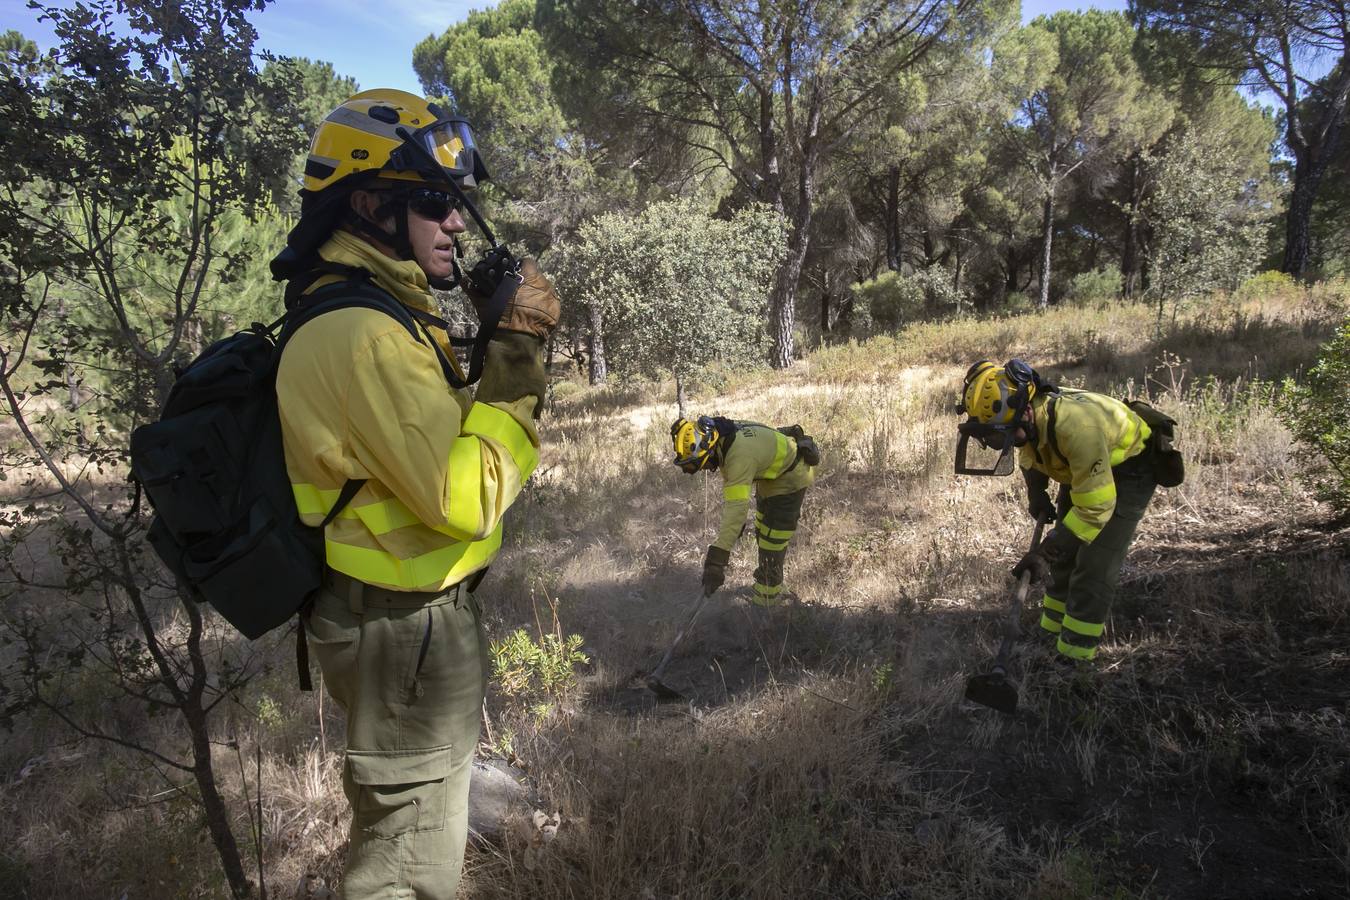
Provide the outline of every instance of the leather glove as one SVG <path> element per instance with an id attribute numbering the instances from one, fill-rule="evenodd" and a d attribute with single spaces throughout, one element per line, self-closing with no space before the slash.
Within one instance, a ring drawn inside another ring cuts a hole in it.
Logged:
<path id="1" fill-rule="evenodd" d="M 552 284 L 542 271 L 533 257 L 525 257 L 520 261 L 519 275 L 520 281 L 506 305 L 498 324 L 498 329 L 525 333 L 546 340 L 557 324 L 560 313 L 560 301 Z M 481 320 L 486 313 L 491 297 L 474 288 L 472 277 L 464 282 L 465 290 Z M 502 277 L 515 281 L 514 276 L 508 274 Z M 485 258 L 475 269 L 487 263 Z"/>
<path id="2" fill-rule="evenodd" d="M 1043 490 L 1029 490 L 1028 499 L 1028 512 L 1035 521 L 1054 521 L 1056 513 L 1056 507 L 1048 492 Z"/>
<path id="3" fill-rule="evenodd" d="M 730 558 L 730 552 L 716 546 L 709 546 L 705 557 L 702 576 L 702 588 L 705 595 L 710 595 L 721 587 L 725 579 L 725 570 Z"/>
<path id="4" fill-rule="evenodd" d="M 1049 567 L 1064 559 L 1072 557 L 1083 544 L 1077 536 L 1063 526 L 1055 526 L 1036 548 L 1025 554 L 1013 568 L 1012 573 L 1015 578 L 1020 577 L 1023 572 L 1031 570 L 1033 579 L 1044 577 Z"/>
<path id="5" fill-rule="evenodd" d="M 1012 576 L 1016 579 L 1020 578 L 1024 572 L 1030 572 L 1032 581 L 1042 580 L 1048 572 L 1048 564 L 1038 547 L 1026 553 L 1011 570 Z"/>
<path id="6" fill-rule="evenodd" d="M 1028 512 L 1035 521 L 1054 521 L 1056 510 L 1055 505 L 1049 494 L 1050 479 L 1047 475 L 1037 470 L 1025 467 L 1022 472 L 1027 491 L 1028 501 Z"/>
<path id="7" fill-rule="evenodd" d="M 1042 541 L 1038 547 L 1038 551 L 1048 563 L 1053 564 L 1074 556 L 1083 543 L 1072 531 L 1062 525 L 1056 525 Z"/>

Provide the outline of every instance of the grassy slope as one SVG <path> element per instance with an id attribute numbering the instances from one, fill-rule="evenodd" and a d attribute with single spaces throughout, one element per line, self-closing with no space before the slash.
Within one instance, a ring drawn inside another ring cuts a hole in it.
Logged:
<path id="1" fill-rule="evenodd" d="M 558 838 L 540 847 L 525 822 L 499 848 L 470 852 L 466 896 L 599 898 L 856 897 L 1333 896 L 1346 890 L 1350 843 L 1346 545 L 1296 480 L 1286 433 L 1271 414 L 1267 382 L 1305 369 L 1329 328 L 1314 306 L 1274 297 L 1257 308 L 1228 307 L 1182 321 L 1157 344 L 1149 309 L 1065 310 L 1014 319 L 918 326 L 900 337 L 817 351 L 789 372 L 733 377 L 698 410 L 806 426 L 827 454 L 787 565 L 799 605 L 764 615 L 745 602 L 754 547 L 742 540 L 726 593 L 713 601 L 668 672 L 693 702 L 656 706 L 632 678 L 655 663 L 685 617 L 703 549 L 716 527 L 721 484 L 683 476 L 668 464 L 667 425 L 675 410 L 653 389 L 570 390 L 546 423 L 542 468 L 510 516 L 508 546 L 484 588 L 491 633 L 554 627 L 583 635 L 594 662 L 577 690 L 543 716 L 494 697 L 492 725 L 536 778 L 544 807 L 562 810 Z M 1067 680 L 1027 653 L 1022 715 L 1013 720 L 960 702 L 964 680 L 993 654 L 1006 572 L 1030 534 L 1017 479 L 960 479 L 950 474 L 954 392 L 969 361 L 1021 354 L 1063 381 L 1115 393 L 1146 390 L 1179 420 L 1191 475 L 1183 488 L 1158 494 L 1130 556 L 1097 673 Z M 0 882 L 26 886 L 31 896 L 216 896 L 210 848 L 196 838 L 190 804 L 155 796 L 164 786 L 133 757 L 61 743 L 63 733 L 38 723 L 3 751 Z M 265 714 L 228 723 L 247 748 L 263 742 L 270 882 L 288 893 L 305 870 L 332 878 L 341 865 L 343 811 L 336 760 L 340 723 L 329 708 L 323 740 L 315 739 L 316 700 L 295 692 L 284 638 L 272 648 L 277 668 L 243 704 Z M 141 806 L 103 795 L 106 784 L 143 784 Z M 232 791 L 239 791 L 233 751 L 221 750 Z"/>

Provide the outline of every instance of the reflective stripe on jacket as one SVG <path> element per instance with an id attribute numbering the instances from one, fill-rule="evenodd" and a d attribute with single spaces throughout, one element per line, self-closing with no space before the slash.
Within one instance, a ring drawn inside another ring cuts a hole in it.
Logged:
<path id="1" fill-rule="evenodd" d="M 501 518 L 537 464 L 537 439 L 532 420 L 533 398 L 511 403 L 475 404 L 466 391 L 451 390 L 425 331 L 419 344 L 396 319 L 372 309 L 352 308 L 329 312 L 304 325 L 287 345 L 278 370 L 277 387 L 287 467 L 303 522 L 318 526 L 348 479 L 367 479 L 350 503 L 325 530 L 327 561 L 333 569 L 366 583 L 395 590 L 435 592 L 489 565 L 501 545 Z M 409 305 L 435 309 L 424 276 L 415 263 L 389 260 L 350 235 L 338 234 L 320 250 L 324 258 L 373 271 L 376 283 Z"/>
<path id="2" fill-rule="evenodd" d="M 814 481 L 814 468 L 802 462 L 792 465 L 797 455 L 796 441 L 771 427 L 753 422 L 738 422 L 736 435 L 723 457 L 720 468 L 724 481 L 721 527 L 714 545 L 729 551 L 733 548 L 745 522 L 752 485 L 760 496 L 774 496 L 795 492 L 808 486 Z"/>
<path id="3" fill-rule="evenodd" d="M 1057 394 L 1034 397 L 1032 404 L 1037 435 L 1035 442 L 1023 446 L 1019 452 L 1019 463 L 1023 469 L 1034 469 L 1069 487 L 1072 507 L 1063 520 L 1063 525 L 1085 542 L 1093 541 L 1112 516 L 1116 503 L 1116 489 L 1112 468 L 1142 452 L 1151 433 L 1147 424 L 1121 401 L 1101 394 L 1066 389 Z"/>

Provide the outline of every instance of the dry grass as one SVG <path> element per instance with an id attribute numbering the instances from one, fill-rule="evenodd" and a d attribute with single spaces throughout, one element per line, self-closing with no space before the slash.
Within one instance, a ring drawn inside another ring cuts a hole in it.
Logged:
<path id="1" fill-rule="evenodd" d="M 718 394 L 697 395 L 697 410 L 805 426 L 822 445 L 826 458 L 789 556 L 788 578 L 801 603 L 771 615 L 749 610 L 742 593 L 716 599 L 670 670 L 694 700 L 656 707 L 629 680 L 654 664 L 682 621 L 720 505 L 720 482 L 685 477 L 667 463 L 671 395 L 658 385 L 558 391 L 539 472 L 510 516 L 508 545 L 483 590 L 492 634 L 553 625 L 583 635 L 594 663 L 565 701 L 544 712 L 493 699 L 491 716 L 562 821 L 556 840 L 539 847 L 522 824 L 499 847 L 471 849 L 463 896 L 569 898 L 1274 896 L 1293 883 L 1313 896 L 1335 895 L 1350 876 L 1350 773 L 1345 764 L 1350 593 L 1343 534 L 1319 529 L 1322 515 L 1295 478 L 1287 434 L 1272 415 L 1270 383 L 1307 368 L 1334 315 L 1292 295 L 1190 312 L 1158 342 L 1151 308 L 1071 309 L 1001 320 L 920 325 L 897 337 L 818 350 L 787 374 L 730 375 Z M 962 703 L 963 681 L 993 654 L 1006 571 L 1030 534 L 1016 480 L 951 476 L 954 392 L 973 358 L 1023 355 L 1067 382 L 1115 392 L 1145 390 L 1178 418 L 1191 476 L 1181 489 L 1160 492 L 1140 529 L 1096 673 L 1064 678 L 1028 649 L 1021 716 L 1011 720 Z M 137 759 L 71 744 L 50 724 L 34 723 L 0 753 L 0 881 L 21 886 L 7 896 L 220 896 L 194 810 Z M 276 665 L 221 722 L 245 753 L 242 776 L 232 748 L 221 746 L 220 766 L 245 836 L 244 794 L 253 792 L 252 747 L 262 745 L 268 882 L 287 891 L 306 870 L 332 880 L 340 870 L 346 818 L 337 775 L 341 727 L 330 706 L 321 746 L 315 700 L 294 691 L 284 639 L 271 652 Z M 754 549 L 742 540 L 730 571 L 732 586 L 748 584 Z"/>

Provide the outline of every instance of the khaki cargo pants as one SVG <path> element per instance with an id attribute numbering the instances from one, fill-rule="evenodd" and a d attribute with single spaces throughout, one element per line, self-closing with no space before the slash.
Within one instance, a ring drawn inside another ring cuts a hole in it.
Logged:
<path id="1" fill-rule="evenodd" d="M 758 565 L 753 575 L 754 581 L 752 602 L 760 606 L 774 606 L 780 602 L 783 589 L 785 561 L 789 544 L 796 532 L 806 488 L 791 493 L 772 496 L 756 495 L 757 510 L 755 519 L 758 548 Z"/>
<path id="2" fill-rule="evenodd" d="M 439 594 L 385 591 L 332 572 L 307 619 L 307 638 L 322 670 L 326 688 L 347 715 L 347 745 L 342 784 L 353 813 L 347 861 L 340 896 L 345 900 L 453 900 L 459 883 L 467 834 L 471 763 L 478 736 L 487 660 L 479 609 L 471 593 L 461 584 Z"/>
<path id="3" fill-rule="evenodd" d="M 1135 532 L 1157 487 L 1151 468 L 1151 454 L 1144 453 L 1113 468 L 1117 496 L 1115 510 L 1102 531 L 1093 541 L 1052 565 L 1042 602 L 1041 628 L 1055 636 L 1057 653 L 1074 660 L 1092 660 L 1095 656 L 1116 591 L 1122 567 Z M 1060 522 L 1071 506 L 1068 488 L 1062 488 L 1057 503 L 1057 518 Z"/>

